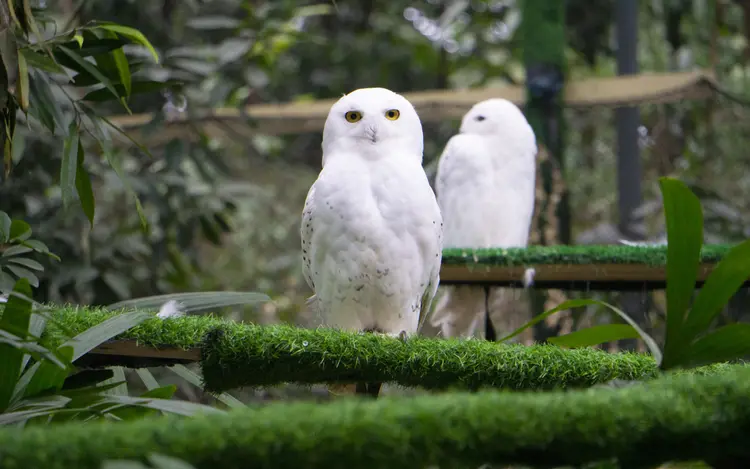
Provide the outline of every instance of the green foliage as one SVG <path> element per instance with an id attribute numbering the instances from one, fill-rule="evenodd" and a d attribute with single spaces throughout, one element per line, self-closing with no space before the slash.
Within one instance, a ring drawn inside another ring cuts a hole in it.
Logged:
<path id="1" fill-rule="evenodd" d="M 110 391 L 124 384 L 122 380 L 112 380 L 118 370 L 91 370 L 77 371 L 73 363 L 82 356 L 101 344 L 152 317 L 152 314 L 138 311 L 116 315 L 71 337 L 58 329 L 57 344 L 41 338 L 48 326 L 56 320 L 46 308 L 36 307 L 31 297 L 31 288 L 27 279 L 22 278 L 16 284 L 0 314 L 0 415 L 0 425 L 26 425 L 55 423 L 74 420 L 85 421 L 96 419 L 125 420 L 161 413 L 188 415 L 201 411 L 210 412 L 218 409 L 188 402 L 169 400 L 177 389 L 173 386 L 153 386 L 139 397 L 115 394 Z"/>
<path id="2" fill-rule="evenodd" d="M 619 389 L 606 388 L 538 393 L 483 392 L 475 393 L 448 393 L 411 398 L 341 399 L 331 403 L 277 403 L 249 409 L 238 409 L 220 416 L 198 416 L 189 419 L 163 418 L 113 424 L 73 425 L 0 432 L 0 458 L 8 469 L 28 467 L 98 469 L 102 462 L 113 458 L 143 461 L 152 452 L 178 457 L 197 468 L 234 468 L 257 467 L 326 469 L 360 467 L 377 468 L 466 467 L 522 465 L 536 467 L 580 467 L 584 464 L 617 459 L 620 467 L 654 467 L 666 461 L 715 460 L 729 455 L 746 461 L 750 453 L 743 430 L 750 424 L 750 408 L 745 404 L 750 390 L 750 369 L 746 366 L 728 366 L 710 375 L 699 376 L 685 373 Z"/>
<path id="3" fill-rule="evenodd" d="M 31 238 L 32 230 L 28 223 L 21 220 L 11 219 L 7 213 L 0 211 L 0 293 L 7 293 L 13 289 L 17 279 L 26 279 L 31 286 L 35 287 L 39 285 L 38 273 L 44 271 L 44 266 L 34 259 L 29 258 L 28 254 L 33 253 L 44 254 L 53 259 L 60 260 L 56 255 L 52 254 L 43 242 Z"/>
<path id="4" fill-rule="evenodd" d="M 700 262 L 703 237 L 703 217 L 700 201 L 684 183 L 672 178 L 660 178 L 660 184 L 663 195 L 667 230 L 667 307 L 666 330 L 663 353 L 658 348 L 654 340 L 623 312 L 608 304 L 591 300 L 577 300 L 566 302 L 534 319 L 534 323 L 560 310 L 588 304 L 599 304 L 609 308 L 630 324 L 617 327 L 590 329 L 575 332 L 549 340 L 563 346 L 583 346 L 594 345 L 636 335 L 644 339 L 662 370 L 740 359 L 750 353 L 750 324 L 731 324 L 711 331 L 712 322 L 730 299 L 750 276 L 750 239 L 735 246 L 722 257 L 692 302 Z"/>

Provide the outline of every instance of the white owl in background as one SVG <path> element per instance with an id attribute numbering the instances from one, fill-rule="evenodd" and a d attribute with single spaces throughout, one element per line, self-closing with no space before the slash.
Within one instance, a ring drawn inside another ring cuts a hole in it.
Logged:
<path id="1" fill-rule="evenodd" d="M 537 146 L 533 130 L 518 107 L 506 99 L 490 99 L 478 103 L 463 117 L 459 133 L 449 140 L 439 160 L 435 184 L 438 201 L 444 220 L 444 248 L 526 247 L 534 208 Z M 446 337 L 472 337 L 484 330 L 486 311 L 495 323 L 507 299 L 512 298 L 512 290 L 495 287 L 490 290 L 490 297 L 486 299 L 485 290 L 482 286 L 450 286 L 439 300 L 430 322 Z"/>
<path id="2" fill-rule="evenodd" d="M 303 271 L 306 281 L 315 293 L 309 302 L 321 325 L 352 331 L 366 331 L 398 336 L 417 332 L 422 313 L 428 311 L 438 285 L 442 253 L 442 219 L 436 199 L 422 166 L 423 138 L 421 122 L 413 106 L 402 96 L 383 88 L 357 89 L 333 104 L 325 123 L 322 142 L 323 168 L 307 195 L 301 225 Z M 357 384 L 357 393 L 378 396 L 380 383 Z"/>

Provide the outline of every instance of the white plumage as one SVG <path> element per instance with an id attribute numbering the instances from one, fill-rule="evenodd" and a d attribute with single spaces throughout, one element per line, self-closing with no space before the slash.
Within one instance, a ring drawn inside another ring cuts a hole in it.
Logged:
<path id="1" fill-rule="evenodd" d="M 358 89 L 343 97 L 331 107 L 323 132 L 323 168 L 307 195 L 301 224 L 303 270 L 306 281 L 315 293 L 309 302 L 323 325 L 351 331 L 371 331 L 397 336 L 403 333 L 412 334 L 417 331 L 422 310 L 428 309 L 437 289 L 442 252 L 442 220 L 435 196 L 422 167 L 423 137 L 421 123 L 412 105 L 402 96 L 383 88 Z"/>
<path id="2" fill-rule="evenodd" d="M 444 220 L 444 244 L 446 248 L 522 247 L 527 245 L 535 198 L 535 176 L 537 147 L 534 132 L 518 107 L 505 99 L 490 99 L 476 104 L 463 118 L 459 132 L 449 140 L 440 158 L 436 178 L 436 193 Z M 446 287 L 431 319 L 431 324 L 440 328 L 444 337 L 472 337 L 484 327 L 485 299 L 484 288 L 474 286 Z M 506 289 L 492 288 L 490 305 L 504 304 L 501 297 L 508 297 Z M 496 312 L 492 310 L 491 316 L 496 318 Z"/>

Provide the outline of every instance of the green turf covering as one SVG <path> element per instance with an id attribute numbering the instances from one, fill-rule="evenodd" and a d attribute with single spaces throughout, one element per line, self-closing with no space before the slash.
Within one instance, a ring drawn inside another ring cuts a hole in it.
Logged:
<path id="1" fill-rule="evenodd" d="M 159 347 L 166 345 L 184 348 L 203 347 L 201 364 L 207 391 L 223 391 L 242 386 L 274 385 L 287 382 L 304 383 L 383 381 L 409 386 L 421 385 L 427 388 L 443 388 L 453 386 L 485 386 L 531 390 L 576 387 L 585 387 L 615 379 L 629 380 L 650 378 L 656 374 L 656 364 L 650 356 L 632 353 L 611 354 L 591 349 L 566 350 L 550 345 L 525 346 L 493 343 L 480 340 L 446 340 L 417 337 L 406 341 L 367 334 L 355 334 L 326 329 L 305 329 L 288 326 L 260 326 L 233 322 L 205 316 L 190 316 L 168 320 L 152 319 L 118 337 L 134 339 L 141 344 Z M 58 325 L 50 324 L 47 339 L 59 342 L 64 338 L 63 329 L 75 335 L 115 314 L 104 310 L 81 308 L 63 308 L 55 313 Z"/>
<path id="2" fill-rule="evenodd" d="M 540 467 L 577 466 L 590 461 L 620 458 L 620 467 L 653 467 L 660 462 L 680 460 L 714 460 L 720 457 L 750 458 L 746 435 L 750 425 L 750 367 L 734 366 L 709 376 L 682 374 L 620 389 L 596 389 L 539 393 L 511 392 L 450 393 L 428 396 L 353 400 L 344 399 L 329 403 L 280 403 L 252 409 L 234 410 L 225 415 L 209 415 L 186 418 L 166 417 L 119 423 L 109 422 L 0 429 L 0 465 L 5 469 L 98 469 L 102 460 L 114 458 L 139 459 L 152 452 L 177 456 L 199 468 L 340 469 L 362 467 L 377 469 L 423 468 L 431 466 L 476 468 L 485 463 L 498 465 L 519 464 Z"/>
<path id="3" fill-rule="evenodd" d="M 666 265 L 666 246 L 639 247 L 620 245 L 597 245 L 575 246 L 562 245 L 558 246 L 531 246 L 527 248 L 496 248 L 472 250 L 451 248 L 443 250 L 443 265 L 470 265 L 527 266 L 545 264 L 606 264 L 610 263 L 627 264 Z M 705 245 L 702 250 L 702 262 L 718 262 L 734 245 Z"/>

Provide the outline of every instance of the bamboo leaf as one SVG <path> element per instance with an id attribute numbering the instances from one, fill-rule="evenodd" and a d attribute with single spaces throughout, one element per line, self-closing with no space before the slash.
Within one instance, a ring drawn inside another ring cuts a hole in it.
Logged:
<path id="1" fill-rule="evenodd" d="M 28 66 L 24 54 L 18 54 L 18 70 L 19 78 L 17 88 L 17 97 L 21 108 L 25 113 L 28 109 L 29 105 L 29 95 L 30 91 L 29 84 L 29 75 Z"/>
<path id="2" fill-rule="evenodd" d="M 91 180 L 88 172 L 85 167 L 84 163 L 85 157 L 82 143 L 79 136 L 78 139 L 77 148 L 76 169 L 75 184 L 78 196 L 84 213 L 90 222 L 90 226 L 93 228 L 95 212 L 95 202 Z"/>
<path id="3" fill-rule="evenodd" d="M 69 208 L 74 198 L 74 192 L 76 185 L 77 159 L 79 139 L 77 121 L 73 119 L 68 128 L 68 134 L 65 139 L 60 174 L 60 186 L 62 195 L 63 205 L 66 209 Z"/>
<path id="4" fill-rule="evenodd" d="M 159 63 L 159 57 L 153 46 L 143 34 L 139 30 L 129 27 L 109 22 L 98 22 L 96 27 L 113 32 L 130 40 L 146 48 L 151 54 L 157 64 Z"/>
<path id="5" fill-rule="evenodd" d="M 102 85 L 112 93 L 116 98 L 120 98 L 115 88 L 109 79 L 94 65 L 84 59 L 67 47 L 59 46 L 58 49 L 70 58 L 84 70 L 98 79 Z M 126 110 L 130 112 L 129 108 L 125 105 Z"/>

